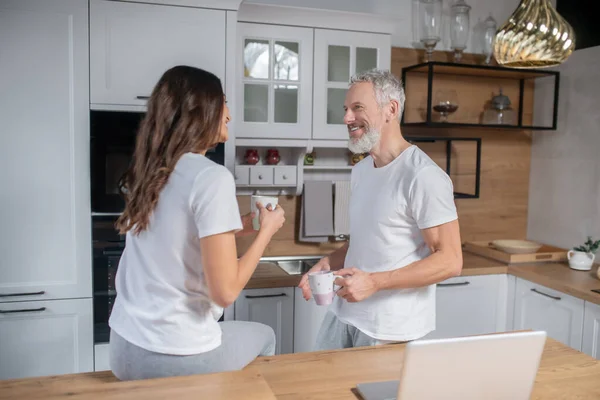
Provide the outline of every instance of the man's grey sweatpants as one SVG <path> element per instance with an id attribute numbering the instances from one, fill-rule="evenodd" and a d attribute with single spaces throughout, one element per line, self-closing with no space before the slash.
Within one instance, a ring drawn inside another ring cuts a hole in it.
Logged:
<path id="1" fill-rule="evenodd" d="M 111 329 L 109 354 L 111 371 L 119 380 L 132 380 L 174 376 L 212 373 L 236 370 L 241 370 L 258 356 L 272 356 L 275 352 L 276 340 L 273 328 L 260 323 L 240 321 L 226 321 L 220 323 L 222 331 L 222 344 L 215 349 L 205 353 L 183 356 L 151 352 L 128 342 Z"/>
<path id="2" fill-rule="evenodd" d="M 380 340 L 370 337 L 355 327 L 339 320 L 333 312 L 327 311 L 316 339 L 315 351 L 324 350 L 330 350 L 366 346 L 372 346 L 393 343 L 395 341 Z"/>

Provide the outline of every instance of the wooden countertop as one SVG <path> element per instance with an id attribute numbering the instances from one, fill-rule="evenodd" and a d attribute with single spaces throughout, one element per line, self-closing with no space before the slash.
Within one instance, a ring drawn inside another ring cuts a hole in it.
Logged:
<path id="1" fill-rule="evenodd" d="M 569 268 L 568 264 L 562 263 L 544 263 L 540 264 L 532 264 L 512 265 L 508 267 L 509 274 L 537 283 L 587 301 L 600 305 L 600 294 L 590 291 L 593 289 L 600 289 L 600 281 L 595 274 L 597 265 L 590 271 L 579 271 Z"/>
<path id="2" fill-rule="evenodd" d="M 173 398 L 180 400 L 194 399 L 299 400 L 356 400 L 360 398 L 355 391 L 357 383 L 384 380 L 398 379 L 403 360 L 404 344 L 341 350 L 293 354 L 258 358 L 242 371 L 205 375 L 199 375 L 126 382 L 117 382 L 110 371 L 28 379 L 0 381 L 0 399 L 54 399 L 91 400 L 142 399 L 147 400 Z M 538 400 L 574 400 L 600 399 L 600 362 L 548 337 L 531 398 Z"/>
<path id="3" fill-rule="evenodd" d="M 245 288 L 247 289 L 264 288 L 289 287 L 293 287 L 298 285 L 302 275 L 289 275 L 283 270 L 276 266 L 269 266 L 264 264 L 258 266 L 255 272 Z M 498 274 L 507 273 L 508 267 L 506 264 L 465 252 L 463 255 L 463 271 L 462 276 L 490 274 Z"/>
<path id="4" fill-rule="evenodd" d="M 590 271 L 578 271 L 570 269 L 566 263 L 543 263 L 510 265 L 464 251 L 463 256 L 463 268 L 461 276 L 483 275 L 490 274 L 510 274 L 571 295 L 584 300 L 600 305 L 600 294 L 591 292 L 592 289 L 600 289 L 600 280 L 595 276 L 596 266 Z M 272 267 L 261 265 L 252 277 L 246 287 L 248 289 L 259 288 L 296 287 L 301 279 L 301 275 L 289 275 L 279 267 L 273 266 Z"/>

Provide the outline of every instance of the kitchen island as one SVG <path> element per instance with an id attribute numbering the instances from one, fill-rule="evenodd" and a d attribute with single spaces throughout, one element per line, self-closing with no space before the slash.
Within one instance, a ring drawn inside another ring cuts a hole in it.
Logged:
<path id="1" fill-rule="evenodd" d="M 258 358 L 242 371 L 205 375 L 156 379 L 128 382 L 118 382 L 110 371 L 102 372 L 0 381 L 0 400 L 15 399 L 84 399 L 88 400 L 105 399 L 142 399 L 146 400 L 172 398 L 180 400 L 193 399 L 230 400 L 234 399 L 263 400 L 279 399 L 288 400 L 355 400 L 360 398 L 355 389 L 357 383 L 384 380 L 398 379 L 403 360 L 404 343 L 384 346 L 284 355 Z M 600 361 L 568 347 L 548 337 L 531 399 L 572 400 L 600 399 Z"/>

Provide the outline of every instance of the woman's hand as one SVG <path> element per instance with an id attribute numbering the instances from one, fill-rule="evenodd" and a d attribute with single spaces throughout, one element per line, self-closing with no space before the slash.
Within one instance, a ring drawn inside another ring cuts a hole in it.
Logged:
<path id="1" fill-rule="evenodd" d="M 275 234 L 283 225 L 285 221 L 285 214 L 283 208 L 278 204 L 273 210 L 271 204 L 268 204 L 266 208 L 259 202 L 257 202 L 256 205 L 259 212 L 260 231 L 266 232 L 271 236 Z"/>
<path id="2" fill-rule="evenodd" d="M 242 230 L 236 233 L 236 237 L 247 236 L 253 234 L 257 233 L 256 232 L 253 228 L 252 219 L 254 218 L 255 214 L 256 213 L 252 212 L 241 216 L 243 228 Z"/>

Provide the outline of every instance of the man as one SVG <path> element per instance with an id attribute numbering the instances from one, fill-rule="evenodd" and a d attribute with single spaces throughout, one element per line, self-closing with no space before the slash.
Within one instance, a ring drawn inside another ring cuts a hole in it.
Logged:
<path id="1" fill-rule="evenodd" d="M 316 350 L 323 350 L 374 345 L 418 339 L 435 329 L 435 283 L 459 275 L 462 269 L 462 254 L 458 220 L 453 197 L 453 185 L 447 174 L 421 150 L 404 139 L 399 126 L 405 99 L 401 82 L 388 71 L 372 70 L 353 77 L 344 104 L 345 113 L 344 120 L 349 132 L 349 149 L 354 153 L 370 153 L 353 168 L 351 175 L 350 224 L 350 240 L 346 245 L 323 258 L 308 272 L 335 270 L 337 284 L 341 286 L 334 301 L 325 317 L 317 337 Z M 306 273 L 299 284 L 307 301 L 312 296 Z"/>

